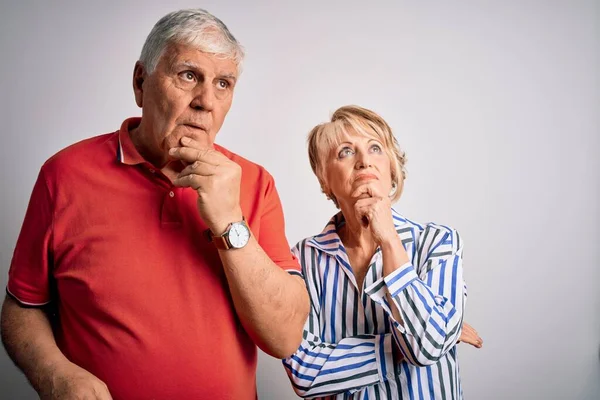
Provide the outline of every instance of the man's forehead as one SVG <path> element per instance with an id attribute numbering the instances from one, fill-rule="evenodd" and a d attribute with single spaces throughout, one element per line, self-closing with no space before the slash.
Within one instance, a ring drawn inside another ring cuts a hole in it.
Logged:
<path id="1" fill-rule="evenodd" d="M 170 44 L 165 51 L 164 57 L 170 66 L 181 65 L 202 70 L 210 68 L 214 69 L 217 74 L 237 77 L 237 65 L 233 60 L 225 58 L 216 54 L 204 52 L 192 46 L 183 44 Z"/>

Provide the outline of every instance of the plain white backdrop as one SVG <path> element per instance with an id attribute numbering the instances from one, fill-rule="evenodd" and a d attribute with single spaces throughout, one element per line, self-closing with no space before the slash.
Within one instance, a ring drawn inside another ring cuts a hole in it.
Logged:
<path id="1" fill-rule="evenodd" d="M 379 112 L 393 128 L 408 157 L 405 193 L 395 208 L 413 220 L 442 222 L 459 229 L 465 242 L 465 276 L 469 290 L 466 318 L 484 338 L 484 349 L 477 350 L 461 345 L 459 353 L 465 398 L 472 399 L 599 399 L 600 393 L 600 165 L 597 156 L 600 145 L 600 3 L 592 0 L 536 1 L 387 2 L 343 1 L 123 1 L 119 2 L 3 1 L 0 6 L 0 288 L 5 286 L 12 253 L 35 178 L 43 162 L 60 149 L 76 141 L 118 129 L 123 119 L 139 114 L 132 95 L 131 74 L 145 38 L 156 21 L 166 13 L 181 8 L 204 7 L 222 19 L 247 49 L 247 58 L 231 111 L 216 141 L 265 167 L 274 175 L 286 216 L 286 233 L 291 246 L 305 237 L 319 232 L 335 210 L 322 194 L 308 164 L 305 142 L 307 132 L 343 104 L 359 104 Z M 257 379 L 260 399 L 295 399 L 280 362 L 261 354 Z M 0 399 L 34 399 L 35 394 L 4 352 L 0 351 Z"/>

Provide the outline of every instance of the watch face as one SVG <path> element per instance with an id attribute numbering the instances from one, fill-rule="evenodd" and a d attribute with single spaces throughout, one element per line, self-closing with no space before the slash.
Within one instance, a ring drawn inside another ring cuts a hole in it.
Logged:
<path id="1" fill-rule="evenodd" d="M 248 242 L 250 237 L 250 233 L 248 228 L 245 223 L 241 222 L 237 222 L 232 224 L 228 234 L 228 239 L 230 243 L 232 248 L 241 248 L 245 246 Z"/>

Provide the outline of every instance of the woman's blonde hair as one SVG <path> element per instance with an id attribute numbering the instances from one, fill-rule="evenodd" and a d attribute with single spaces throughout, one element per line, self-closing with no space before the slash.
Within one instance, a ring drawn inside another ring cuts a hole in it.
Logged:
<path id="1" fill-rule="evenodd" d="M 392 203 L 397 201 L 401 195 L 406 174 L 405 168 L 406 158 L 389 126 L 382 117 L 370 110 L 354 105 L 342 106 L 334 112 L 330 121 L 316 126 L 310 132 L 307 139 L 309 159 L 311 167 L 318 179 L 323 192 L 339 207 L 337 200 L 333 194 L 326 188 L 325 173 L 326 161 L 332 149 L 338 146 L 342 140 L 342 136 L 350 130 L 367 137 L 374 138 L 383 144 L 385 152 L 390 160 L 392 186 L 396 189 L 391 198 Z"/>

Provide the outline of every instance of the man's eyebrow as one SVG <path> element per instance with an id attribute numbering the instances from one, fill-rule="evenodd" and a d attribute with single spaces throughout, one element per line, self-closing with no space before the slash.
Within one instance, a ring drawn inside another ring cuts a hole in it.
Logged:
<path id="1" fill-rule="evenodd" d="M 237 76 L 235 74 L 227 73 L 225 74 L 220 76 L 221 78 L 233 80 L 234 82 L 237 81 Z"/>
<path id="2" fill-rule="evenodd" d="M 189 67 L 189 68 L 198 70 L 200 69 L 198 65 L 195 63 L 191 61 L 182 61 L 184 62 L 179 62 L 174 64 L 174 66 L 180 66 Z"/>

